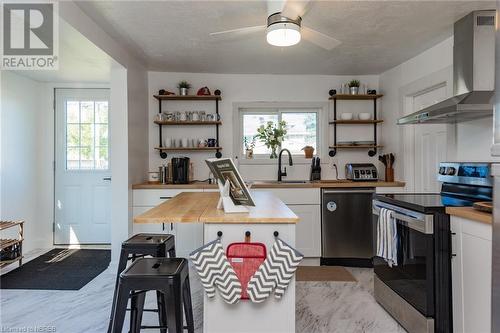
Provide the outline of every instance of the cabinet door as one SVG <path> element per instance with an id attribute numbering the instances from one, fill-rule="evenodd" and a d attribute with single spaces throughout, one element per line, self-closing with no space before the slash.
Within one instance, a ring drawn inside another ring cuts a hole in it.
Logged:
<path id="1" fill-rule="evenodd" d="M 296 246 L 299 251 L 303 253 L 305 257 L 321 257 L 321 232 L 320 209 L 320 205 L 287 205 L 301 220 L 296 224 Z"/>
<path id="2" fill-rule="evenodd" d="M 452 234 L 451 241 L 452 239 L 452 255 L 453 255 L 451 263 L 452 267 L 452 294 L 453 316 L 453 332 L 460 333 L 464 332 L 463 301 L 463 283 L 462 278 L 463 274 L 462 263 L 462 235 L 461 220 L 455 217 L 451 217 L 450 225 Z"/>
<path id="3" fill-rule="evenodd" d="M 203 245 L 203 223 L 175 223 L 174 226 L 175 231 L 175 235 L 176 253 L 177 257 L 182 257 L 187 258 L 191 252 Z"/>
<path id="4" fill-rule="evenodd" d="M 488 240 L 469 234 L 463 232 L 462 236 L 463 260 L 463 302 L 464 324 L 464 332 L 491 332 L 491 276 L 492 254 L 492 242 Z M 469 223 L 479 223 L 470 221 Z"/>

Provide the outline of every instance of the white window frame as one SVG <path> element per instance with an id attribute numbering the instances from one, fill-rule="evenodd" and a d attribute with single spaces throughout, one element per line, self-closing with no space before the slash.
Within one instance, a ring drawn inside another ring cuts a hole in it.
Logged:
<path id="1" fill-rule="evenodd" d="M 276 160 L 270 158 L 265 154 L 254 155 L 254 159 L 247 159 L 243 150 L 243 114 L 262 114 L 277 113 L 281 119 L 281 113 L 294 113 L 314 112 L 317 114 L 316 133 L 317 149 L 314 154 L 323 158 L 328 155 L 328 131 L 326 127 L 328 126 L 328 115 L 329 107 L 327 102 L 252 102 L 248 103 L 233 103 L 233 127 L 234 131 L 233 140 L 233 153 L 239 164 L 275 164 Z M 305 159 L 304 154 L 293 154 L 294 163 L 299 164 L 311 164 L 311 159 Z"/>

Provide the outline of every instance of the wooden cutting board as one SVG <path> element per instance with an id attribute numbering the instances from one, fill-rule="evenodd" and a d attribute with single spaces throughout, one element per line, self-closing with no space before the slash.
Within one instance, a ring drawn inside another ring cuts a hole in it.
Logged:
<path id="1" fill-rule="evenodd" d="M 477 202 L 473 204 L 473 208 L 477 209 L 478 210 L 490 213 L 492 213 L 493 207 L 493 203 L 491 202 Z"/>

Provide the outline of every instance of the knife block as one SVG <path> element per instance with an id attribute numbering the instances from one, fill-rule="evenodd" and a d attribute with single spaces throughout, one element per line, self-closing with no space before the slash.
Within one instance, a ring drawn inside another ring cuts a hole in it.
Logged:
<path id="1" fill-rule="evenodd" d="M 395 169 L 386 167 L 385 170 L 385 181 L 388 182 L 393 182 L 394 180 L 394 170 Z"/>

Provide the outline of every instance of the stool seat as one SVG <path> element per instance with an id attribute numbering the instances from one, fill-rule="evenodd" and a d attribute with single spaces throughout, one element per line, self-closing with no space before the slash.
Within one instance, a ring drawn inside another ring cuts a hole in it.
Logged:
<path id="1" fill-rule="evenodd" d="M 156 248 L 159 244 L 174 243 L 174 236 L 170 234 L 159 234 L 141 233 L 133 236 L 128 239 L 122 243 L 122 248 L 130 248 L 130 247 L 134 248 L 138 246 L 145 247 L 149 247 Z"/>
<path id="2" fill-rule="evenodd" d="M 120 278 L 130 278 L 151 277 L 158 276 L 163 278 L 174 277 L 181 274 L 184 267 L 187 263 L 186 259 L 182 258 L 143 258 L 134 262 L 130 266 L 120 274 Z"/>

